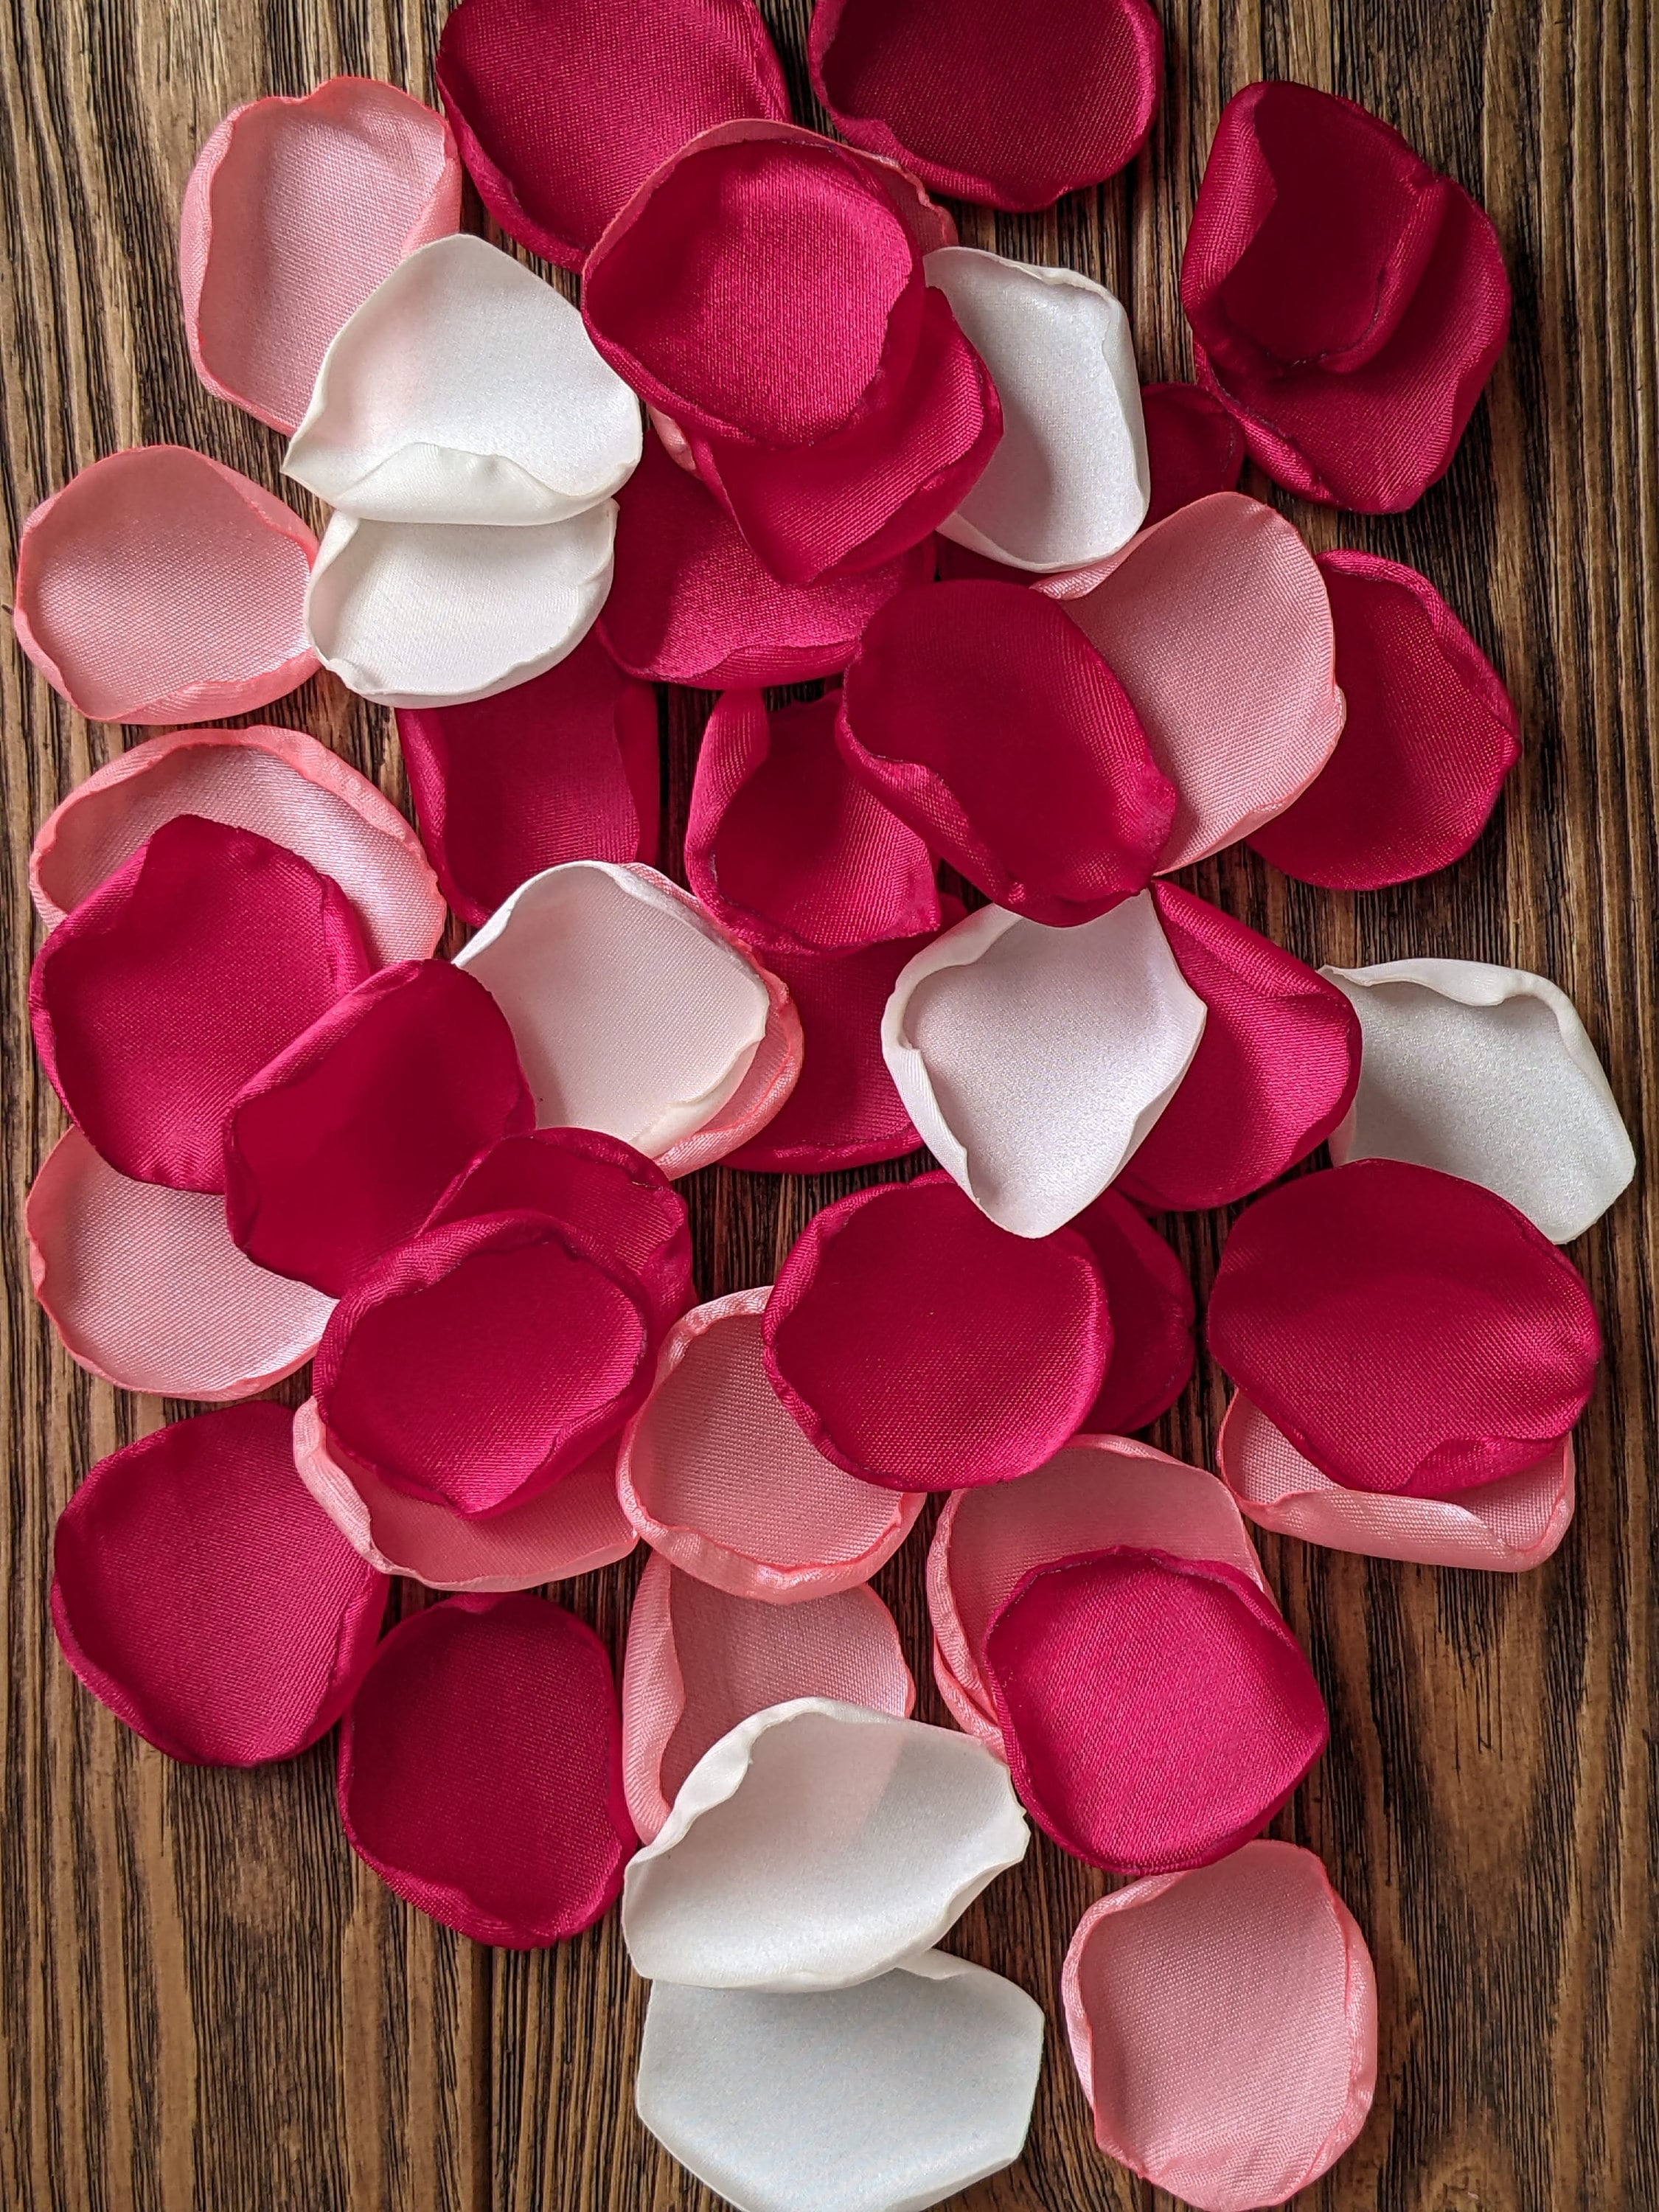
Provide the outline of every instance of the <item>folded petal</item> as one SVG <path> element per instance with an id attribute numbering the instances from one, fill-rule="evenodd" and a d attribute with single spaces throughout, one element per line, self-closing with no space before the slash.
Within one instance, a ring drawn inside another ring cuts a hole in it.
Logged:
<path id="1" fill-rule="evenodd" d="M 1003 1767 L 981 1746 L 952 1731 L 817 1697 L 772 1706 L 739 1723 L 698 1760 L 678 1792 L 666 1824 L 629 1863 L 623 1888 L 623 1932 L 635 1970 L 647 1979 L 710 1988 L 821 1992 L 871 1980 L 934 1944 L 994 1878 L 1024 1856 L 1030 1835 Z"/>
<path id="2" fill-rule="evenodd" d="M 1084 1240 L 1066 1230 L 1040 1239 L 1014 1238 L 988 1220 L 942 1173 L 855 1192 L 816 1214 L 787 1255 L 763 1315 L 767 1371 L 784 1403 L 820 1452 L 849 1472 L 893 1490 L 947 1489 L 1005 1481 L 1041 1464 L 1073 1433 L 1099 1391 L 1111 1349 L 1111 1329 L 1098 1271 Z"/>
<path id="3" fill-rule="evenodd" d="M 848 952 L 881 940 L 921 935 L 938 927 L 941 908 L 927 846 L 850 771 L 836 743 L 838 693 L 769 712 L 759 690 L 724 694 L 706 726 L 697 757 L 685 836 L 686 879 L 716 921 L 760 953 Z"/>
<path id="4" fill-rule="evenodd" d="M 1280 1431 L 1240 1391 L 1231 1400 L 1216 1443 L 1217 1466 L 1246 1516 L 1260 1527 L 1331 1549 L 1431 1565 L 1519 1573 L 1540 1564 L 1558 1548 L 1573 1516 L 1576 1494 L 1575 1455 L 1571 1435 L 1558 1439 L 1530 1468 L 1443 1498 L 1358 1491 L 1333 1481 L 1299 1454 Z"/>
<path id="5" fill-rule="evenodd" d="M 1206 901 L 1171 884 L 1158 884 L 1151 893 L 1169 946 L 1186 981 L 1207 1008 L 1201 1040 L 1180 1085 L 1122 1173 L 1121 1187 L 1127 1197 L 1154 1210 L 1199 1209 L 1230 1204 L 1262 1187 L 1307 1157 L 1338 1127 L 1351 1105 L 1360 1073 L 1359 1025 L 1340 993 L 1299 959 Z"/>
<path id="6" fill-rule="evenodd" d="M 1096 1903 L 1078 1925 L 1060 1984 L 1072 2051 L 1103 2151 L 1200 2212 L 1241 2212 L 1286 2201 L 1325 2173 L 1358 2135 L 1371 2106 L 1377 2067 L 1377 2001 L 1374 1967 L 1362 1934 L 1313 1853 L 1287 1843 L 1260 1839 L 1207 1869 L 1138 1881 Z"/>
<path id="7" fill-rule="evenodd" d="M 649 1843 L 663 1827 L 685 1778 L 707 1751 L 739 1723 L 769 1707 L 801 1698 L 830 1699 L 907 1717 L 915 1705 L 915 1686 L 893 1616 L 864 1584 L 782 1607 L 732 1594 L 681 1571 L 654 1553 L 641 1575 L 630 1613 L 623 1678 L 623 1771 L 630 1813 L 642 1840 Z"/>
<path id="8" fill-rule="evenodd" d="M 385 1577 L 362 1562 L 307 1494 L 294 1469 L 289 1409 L 258 1401 L 167 1426 L 98 1462 L 57 1521 L 51 1611 L 60 1646 L 79 1680 L 125 1723 L 173 1758 L 191 1764 L 246 1766 L 296 1755 L 327 1731 L 350 1700 L 373 1656 L 388 1589 Z"/>
<path id="9" fill-rule="evenodd" d="M 1192 865 L 1256 830 L 1287 807 L 1323 769 L 1343 730 L 1344 701 L 1334 680 L 1334 644 L 1330 606 L 1320 567 L 1292 525 L 1272 509 L 1235 493 L 1220 493 L 1184 507 L 1145 532 L 1104 567 L 1054 580 L 1038 589 L 1058 599 L 1108 662 L 1138 715 L 1153 758 L 1179 793 L 1179 805 L 1156 864 L 1162 873 Z"/>
<path id="10" fill-rule="evenodd" d="M 266 1061 L 370 973 L 374 964 L 355 909 L 340 886 L 300 856 L 254 833 L 191 815 L 168 819 L 57 926 L 37 954 L 30 980 L 31 1018 L 40 1061 L 73 1119 L 108 1164 L 136 1180 L 207 1192 L 225 1188 L 221 1126 L 236 1092 Z"/>
<path id="11" fill-rule="evenodd" d="M 394 86 L 362 77 L 337 76 L 301 98 L 265 97 L 233 109 L 206 141 L 185 188 L 179 254 L 185 330 L 194 365 L 208 388 L 286 434 L 306 412 L 319 368 L 333 335 L 406 254 L 458 228 L 463 173 L 454 142 L 442 118 Z"/>
<path id="12" fill-rule="evenodd" d="M 577 309 L 534 273 L 482 239 L 465 234 L 436 240 L 401 262 L 337 331 L 323 362 L 313 397 L 284 457 L 283 472 L 349 515 L 398 524 L 538 525 L 563 520 L 605 501 L 625 482 L 640 459 L 642 433 L 638 401 L 594 350 Z"/>
<path id="13" fill-rule="evenodd" d="M 1038 922 L 1065 927 L 1092 920 L 1144 887 L 1169 836 L 1176 794 L 1154 763 L 1135 710 L 1109 665 L 1060 610 L 1037 593 L 997 583 L 955 582 L 902 592 L 870 621 L 846 677 L 837 737 L 854 773 L 939 854 L 1000 905 Z"/>
<path id="14" fill-rule="evenodd" d="M 421 834 L 450 903 L 468 923 L 480 925 L 522 882 L 549 867 L 581 858 L 626 861 L 654 854 L 659 805 L 657 705 L 650 690 L 620 675 L 592 633 L 565 658 L 531 682 L 464 705 L 403 710 L 398 716 L 398 732 Z"/>
<path id="15" fill-rule="evenodd" d="M 1355 551 L 1338 550 L 1319 556 L 1335 624 L 1337 680 L 1348 705 L 1341 740 L 1322 771 L 1291 807 L 1255 832 L 1249 842 L 1273 864 L 1302 880 L 1340 889 L 1371 889 L 1427 874 L 1462 857 L 1482 832 L 1519 753 L 1519 715 L 1499 676 L 1427 579 L 1401 564 Z"/>
<path id="16" fill-rule="evenodd" d="M 899 1548 L 921 1510 L 924 1493 L 894 1493 L 864 1481 L 820 1455 L 781 1403 L 765 1371 L 762 1318 L 771 1292 L 766 1287 L 729 1295 L 693 1310 L 675 1326 L 663 1348 L 651 1396 L 629 1425 L 617 1463 L 618 1496 L 630 1523 L 653 1549 L 684 1571 L 735 1595 L 788 1605 L 864 1583 Z"/>
<path id="17" fill-rule="evenodd" d="M 1295 1180 L 1255 1201 L 1230 1233 L 1206 1315 L 1210 1347 L 1224 1370 L 1301 1453 L 1334 1481 L 1358 1491 L 1435 1498 L 1462 1492 L 1528 1468 L 1572 1429 L 1590 1395 L 1601 1346 L 1595 1312 L 1579 1273 L 1521 1212 L 1477 1184 L 1421 1166 L 1372 1159 Z"/>
<path id="18" fill-rule="evenodd" d="M 1080 927 L 1056 930 L 994 907 L 981 909 L 922 949 L 900 974 L 883 1018 L 882 1042 L 890 1075 L 924 1139 L 964 1191 L 1000 1227 L 1023 1237 L 1042 1237 L 1066 1224 L 1116 1178 L 1176 1096 L 1206 1030 L 1206 1005 L 1184 979 L 1149 892 L 1139 894 Z"/>
<path id="19" fill-rule="evenodd" d="M 1245 453 L 1244 440 L 1235 419 L 1210 392 L 1196 384 L 1163 382 L 1143 386 L 1140 392 L 1152 491 L 1144 525 L 1148 529 L 1179 507 L 1216 493 L 1237 489 Z"/>
<path id="20" fill-rule="evenodd" d="M 216 1195 L 131 1181 L 103 1161 L 79 1130 L 71 1127 L 47 1156 L 27 1196 L 25 1222 L 33 1291 L 71 1356 L 89 1371 L 124 1389 L 216 1404 L 251 1396 L 297 1370 L 313 1357 L 333 1305 L 326 1295 L 255 1267 L 231 1242 L 222 1202 Z"/>
<path id="21" fill-rule="evenodd" d="M 1097 4 L 1018 15 L 988 0 L 911 0 L 896 8 L 877 0 L 822 0 L 811 22 L 810 53 L 813 86 L 838 130 L 850 143 L 903 162 L 939 191 L 1014 211 L 1045 209 L 1067 192 L 1103 181 L 1132 160 L 1149 133 L 1164 78 L 1163 43 L 1158 19 L 1146 0 L 1099 0 Z"/>
<path id="22" fill-rule="evenodd" d="M 1040 2070 L 1043 2025 L 1042 2010 L 1014 1984 L 959 1958 L 931 1952 L 888 1974 L 850 1989 L 800 1996 L 653 1984 L 648 2000 L 635 2093 L 638 2118 L 673 2157 L 740 2212 L 915 2212 L 1013 2163 L 1024 2143 Z"/>
<path id="23" fill-rule="evenodd" d="M 951 246 L 926 257 L 927 281 L 949 298 L 957 323 L 994 379 L 1004 419 L 1002 441 L 963 503 L 939 526 L 940 535 L 1022 570 L 1050 571 L 1098 562 L 1124 544 L 1142 525 L 1149 491 L 1148 458 L 1132 337 L 1124 310 L 1112 293 L 1073 270 L 1029 265 L 977 249 Z"/>
<path id="24" fill-rule="evenodd" d="M 734 1155 L 769 1127 L 792 1096 L 803 1068 L 804 1042 L 802 1025 L 785 981 L 763 968 L 759 971 L 768 994 L 767 1026 L 747 1073 L 728 1102 L 699 1128 L 676 1139 L 656 1157 L 663 1172 L 673 1179 Z"/>
<path id="25" fill-rule="evenodd" d="M 1123 1435 L 1148 1425 L 1176 1402 L 1191 1376 L 1194 1357 L 1194 1295 L 1187 1269 L 1170 1246 L 1117 1191 L 1108 1189 L 1070 1224 L 1087 1242 L 1101 1273 L 1114 1330 L 1113 1352 L 1102 1390 L 1082 1426 L 1095 1433 Z"/>
<path id="26" fill-rule="evenodd" d="M 183 447 L 156 446 L 130 448 L 91 465 L 30 514 L 19 542 L 13 619 L 19 643 L 51 684 L 80 712 L 96 720 L 131 723 L 202 722 L 258 708 L 302 684 L 318 668 L 303 611 L 317 541 L 297 514 L 238 472 Z"/>
<path id="27" fill-rule="evenodd" d="M 403 1620 L 385 1639 L 342 1729 L 337 1782 L 339 1814 L 351 1848 L 400 1896 L 434 1919 L 482 1942 L 516 1948 L 542 1948 L 576 1935 L 602 1917 L 617 1894 L 632 1836 L 621 1789 L 620 1717 L 610 1657 L 592 1632 L 562 1607 L 527 1594 L 455 1596 Z"/>
<path id="28" fill-rule="evenodd" d="M 789 101 L 781 67 L 753 0 L 692 0 L 677 9 L 673 40 L 664 43 L 660 15 L 647 0 L 463 0 L 447 21 L 436 56 L 437 84 L 469 172 L 489 213 L 510 236 L 562 266 L 578 270 L 606 225 L 647 176 L 696 133 L 732 118 L 789 116 Z"/>
<path id="29" fill-rule="evenodd" d="M 1322 970 L 1352 1002 L 1364 1036 L 1364 1057 L 1352 1114 L 1331 1138 L 1333 1160 L 1398 1159 L 1442 1170 L 1491 1188 L 1524 1213 L 1556 1243 L 1568 1243 L 1599 1219 L 1628 1186 L 1636 1170 L 1632 1145 L 1593 1044 L 1571 1001 L 1553 982 L 1527 971 L 1458 959 L 1407 959 L 1362 969 Z"/>

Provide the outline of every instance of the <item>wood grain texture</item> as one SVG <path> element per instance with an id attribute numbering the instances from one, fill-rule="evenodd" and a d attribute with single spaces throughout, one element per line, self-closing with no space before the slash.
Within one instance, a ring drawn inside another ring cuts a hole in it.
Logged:
<path id="1" fill-rule="evenodd" d="M 210 1773 L 170 1765 L 79 1692 L 54 1651 L 46 1605 L 52 1518 L 94 1458 L 184 1409 L 120 1396 L 72 1366 L 29 1300 L 21 1202 L 59 1121 L 27 1042 L 27 844 L 50 805 L 124 740 L 70 714 L 7 641 L 3 654 L 3 1105 L 4 1794 L 0 1820 L 0 2204 L 8 2212 L 704 2212 L 714 2202 L 661 2156 L 630 2118 L 641 2003 L 611 1921 L 549 1954 L 487 1954 L 405 1911 L 354 1860 L 337 1832 L 329 1748 L 264 1774 Z M 1484 198 L 1501 231 L 1516 288 L 1516 334 L 1449 477 L 1408 516 L 1371 522 L 1287 505 L 1316 545 L 1356 544 L 1414 562 L 1447 594 L 1507 678 L 1525 720 L 1526 753 L 1498 821 L 1464 864 L 1422 884 L 1354 899 L 1291 885 L 1244 853 L 1192 871 L 1193 885 L 1316 961 L 1451 953 L 1513 962 L 1555 976 L 1583 1011 L 1644 1158 L 1659 1157 L 1659 907 L 1653 665 L 1659 637 L 1659 380 L 1656 379 L 1655 24 L 1646 0 L 1159 0 L 1170 49 L 1165 104 L 1148 150 L 1124 178 L 1030 219 L 963 212 L 964 240 L 1083 269 L 1125 297 L 1146 377 L 1190 371 L 1176 284 L 1181 241 L 1220 105 L 1255 76 L 1292 76 L 1366 101 Z M 1266 1564 L 1331 1704 L 1332 1752 L 1275 1827 L 1319 1850 L 1372 1941 L 1383 2002 L 1378 2105 L 1359 2145 L 1302 2203 L 1328 2212 L 1645 2212 L 1659 2204 L 1655 1583 L 1659 1413 L 1651 1318 L 1659 1192 L 1645 1182 L 1577 1249 L 1605 1321 L 1608 1363 L 1582 1434 L 1579 1517 L 1554 1560 L 1521 1580 L 1412 1569 L 1267 1540 Z M 430 58 L 444 0 L 0 0 L 1 485 L 9 547 L 32 505 L 95 456 L 142 440 L 187 441 L 275 485 L 278 441 L 199 387 L 188 365 L 173 275 L 175 209 L 197 146 L 234 102 L 357 70 L 431 95 Z M 978 2212 L 1151 2212 L 1170 2203 L 1100 2159 L 1057 2037 L 1024 2160 L 959 2202 Z M 712 1170 L 689 1184 L 702 1295 L 766 1280 L 812 1210 L 864 1177 L 778 1181 Z M 972 1911 L 954 1941 L 1054 2006 L 1060 1957 L 1100 1877 L 1042 1844 Z M 391 720 L 324 678 L 267 714 L 313 729 L 406 803 Z M 704 698 L 680 692 L 665 708 L 669 853 L 676 856 Z M 1224 1398 L 1205 1366 L 1154 1442 L 1203 1462 Z M 919 1540 L 879 1577 L 921 1672 L 926 1645 Z M 633 1570 L 562 1590 L 619 1653 Z M 807 0 L 769 0 L 801 116 L 815 120 L 802 60 Z M 1204 1289 L 1226 1224 L 1199 1216 L 1172 1231 Z"/>

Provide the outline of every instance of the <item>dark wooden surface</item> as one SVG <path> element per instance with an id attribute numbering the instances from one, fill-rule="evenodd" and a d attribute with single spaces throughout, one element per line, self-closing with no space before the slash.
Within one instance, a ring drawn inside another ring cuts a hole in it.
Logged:
<path id="1" fill-rule="evenodd" d="M 58 1350 L 27 1294 L 21 1195 L 60 1123 L 27 1047 L 26 854 L 34 825 L 125 734 L 78 720 L 7 640 L 3 647 L 4 1146 L 4 1801 L 0 1811 L 0 2204 L 6 2212 L 702 2212 L 713 2201 L 660 2155 L 630 2117 L 641 2005 L 612 1919 L 581 1942 L 535 1956 L 484 1952 L 404 1910 L 352 1858 L 336 1828 L 329 1748 L 250 1775 L 180 1769 L 136 1740 L 78 1690 L 56 1654 L 46 1615 L 51 1520 L 94 1458 L 179 1411 L 93 1384 Z M 1656 770 L 1650 670 L 1659 640 L 1659 386 L 1655 382 L 1654 24 L 1644 0 L 1158 0 L 1169 37 L 1167 96 L 1148 151 L 1123 179 L 1035 219 L 964 214 L 964 240 L 1085 270 L 1126 299 L 1148 379 L 1190 368 L 1175 283 L 1187 217 L 1222 100 L 1258 75 L 1292 76 L 1364 100 L 1485 199 L 1502 233 L 1516 289 L 1516 334 L 1450 476 L 1408 517 L 1375 522 L 1292 508 L 1316 545 L 1360 544 L 1416 563 L 1445 592 L 1504 673 L 1522 711 L 1527 749 L 1499 821 L 1463 865 L 1421 885 L 1356 899 L 1291 886 L 1242 852 L 1193 872 L 1194 885 L 1316 961 L 1447 953 L 1516 962 L 1556 978 L 1583 1012 L 1644 1157 L 1656 1151 Z M 1659 1939 L 1654 1925 L 1656 1424 L 1650 1181 L 1577 1249 L 1604 1316 L 1607 1369 L 1581 1436 L 1580 1513 L 1559 1556 L 1518 1581 L 1369 1562 L 1268 1540 L 1267 1566 L 1331 1704 L 1332 1751 L 1276 1827 L 1320 1850 L 1370 1939 L 1381 1977 L 1382 2052 L 1376 2113 L 1353 2153 L 1301 2203 L 1329 2212 L 1649 2212 L 1659 2204 Z M 430 92 L 440 0 L 4 0 L 0 10 L 3 505 L 10 546 L 28 509 L 81 465 L 132 441 L 187 441 L 275 485 L 278 441 L 199 387 L 188 364 L 173 270 L 175 210 L 197 146 L 232 103 L 355 70 Z M 1170 2203 L 1099 2158 L 1058 2035 L 1021 2165 L 958 2202 L 983 2212 L 1146 2212 Z M 1101 1880 L 1040 1844 L 969 1916 L 954 1940 L 1054 2006 L 1065 1942 Z M 842 1186 L 713 1171 L 689 1184 L 704 1296 L 767 1279 L 804 1219 Z M 405 799 L 391 719 L 322 679 L 269 712 L 310 728 Z M 705 701 L 683 693 L 665 711 L 671 861 Z M 1203 1462 L 1223 1399 L 1206 1369 L 1155 1441 Z M 611 1571 L 561 1592 L 620 1650 L 632 1571 Z M 920 1540 L 879 1578 L 925 1674 Z M 803 117 L 805 0 L 771 0 Z M 1225 1224 L 1191 1217 L 1172 1232 L 1205 1285 Z"/>

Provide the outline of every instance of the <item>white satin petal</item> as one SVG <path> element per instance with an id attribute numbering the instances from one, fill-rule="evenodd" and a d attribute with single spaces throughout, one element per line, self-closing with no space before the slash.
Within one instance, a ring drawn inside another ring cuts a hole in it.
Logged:
<path id="1" fill-rule="evenodd" d="M 1360 1079 L 1351 1115 L 1329 1141 L 1334 1161 L 1387 1158 L 1439 1170 L 1489 1188 L 1525 1213 L 1556 1243 L 1568 1243 L 1599 1218 L 1628 1185 L 1636 1170 L 1633 1148 L 1595 1048 L 1571 1002 L 1553 982 L 1528 971 L 1456 959 L 1420 958 L 1351 969 L 1327 967 L 1321 972 L 1349 996 L 1364 1034 Z"/>
<path id="2" fill-rule="evenodd" d="M 773 1706 L 741 1723 L 707 1752 L 684 1780 L 666 1825 L 627 1869 L 622 1906 L 623 1932 L 635 1970 L 646 1978 L 714 1988 L 803 1991 L 837 1989 L 869 1980 L 934 1945 L 995 1876 L 1023 1858 L 1030 1833 L 1006 1769 L 984 1747 L 954 1731 L 813 1697 Z"/>
<path id="3" fill-rule="evenodd" d="M 930 944 L 901 971 L 884 1012 L 881 1037 L 887 1066 L 917 1129 L 943 1165 L 990 1218 L 1018 1236 L 1042 1237 L 1069 1221 L 1113 1182 L 1174 1095 L 1202 1036 L 1207 1008 L 1187 984 L 1163 931 L 1150 893 L 1142 893 L 1077 928 L 1051 928 L 993 907 L 979 910 Z"/>
<path id="4" fill-rule="evenodd" d="M 638 2118 L 678 2161 L 740 2212 L 920 2212 L 1014 2162 L 1024 2143 L 1040 2071 L 1044 2025 L 1041 2008 L 1014 1984 L 964 1960 L 932 1951 L 901 1968 L 854 1988 L 803 1996 L 653 1984 L 635 2086 Z"/>
<path id="5" fill-rule="evenodd" d="M 696 901 L 643 866 L 578 860 L 546 871 L 522 884 L 455 958 L 491 993 L 509 1023 L 535 1099 L 539 1126 L 580 1126 L 619 1137 L 653 1158 L 712 1120 L 740 1088 L 765 1033 L 770 1000 L 760 970 L 706 918 Z"/>
<path id="6" fill-rule="evenodd" d="M 641 457 L 642 430 L 638 400 L 594 349 L 577 309 L 518 262 L 483 240 L 465 234 L 437 239 L 404 260 L 337 331 L 324 358 L 309 409 L 289 447 L 283 470 L 340 511 L 362 519 L 404 523 L 531 526 L 568 519 L 611 495 L 624 483 Z"/>
<path id="7" fill-rule="evenodd" d="M 325 535 L 306 594 L 306 634 L 318 658 L 354 692 L 384 705 L 404 708 L 458 704 L 493 696 L 537 677 L 573 652 L 597 617 L 610 588 L 617 516 L 616 503 L 607 501 L 565 521 L 522 527 L 394 524 L 334 515 Z"/>
<path id="8" fill-rule="evenodd" d="M 1150 474 L 1139 379 L 1127 314 L 1114 295 L 1075 270 L 1019 264 L 981 250 L 950 246 L 926 256 L 927 282 L 946 295 L 962 330 L 990 369 L 1002 407 L 1003 434 L 991 461 L 960 507 L 939 526 L 941 535 L 1012 567 L 1049 573 L 1102 560 L 1128 541 L 1142 524 L 1149 501 Z"/>

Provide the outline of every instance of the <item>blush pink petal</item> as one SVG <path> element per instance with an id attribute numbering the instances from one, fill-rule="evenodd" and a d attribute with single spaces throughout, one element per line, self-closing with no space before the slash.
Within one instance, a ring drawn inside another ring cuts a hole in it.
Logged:
<path id="1" fill-rule="evenodd" d="M 298 515 L 252 480 L 197 452 L 171 445 L 130 448 L 89 465 L 29 515 L 19 544 L 13 621 L 20 645 L 52 686 L 88 719 L 134 724 L 198 723 L 254 709 L 296 689 L 319 665 L 307 636 L 303 600 L 319 543 Z"/>

